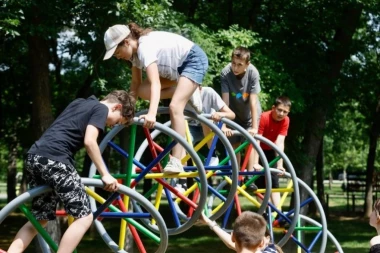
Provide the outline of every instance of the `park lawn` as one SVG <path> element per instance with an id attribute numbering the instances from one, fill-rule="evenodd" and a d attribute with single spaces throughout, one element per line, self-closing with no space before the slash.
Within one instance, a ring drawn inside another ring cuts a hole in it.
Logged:
<path id="1" fill-rule="evenodd" d="M 377 233 L 374 229 L 368 225 L 368 219 L 361 218 L 359 212 L 361 208 L 356 208 L 356 212 L 346 212 L 346 201 L 339 187 L 335 187 L 331 190 L 328 189 L 325 191 L 332 195 L 341 195 L 341 197 L 334 197 L 330 198 L 329 207 L 330 218 L 328 220 L 328 229 L 335 237 L 339 242 L 345 253 L 368 252 L 369 246 L 369 240 Z M 226 247 L 212 231 L 208 227 L 200 226 L 194 226 L 187 231 L 178 235 L 174 235 L 169 237 L 168 253 L 180 252 L 183 253 L 204 252 L 210 253 L 233 252 Z M 7 247 L 17 231 L 26 220 L 19 214 L 15 214 L 12 219 L 7 219 L 4 223 L 0 225 L 0 248 L 4 249 Z M 94 227 L 85 235 L 78 248 L 78 253 L 82 252 L 86 253 L 95 252 L 111 252 L 103 242 Z M 325 252 L 335 252 L 335 246 L 328 240 L 328 246 Z M 297 252 L 293 242 L 288 243 L 294 245 L 289 249 L 285 246 L 284 248 L 287 253 Z M 170 224 L 170 215 L 166 210 L 162 210 L 162 214 Z M 115 229 L 110 229 L 110 234 L 117 234 L 119 222 L 115 222 Z M 36 252 L 33 243 L 25 252 Z M 156 248 L 154 244 L 151 248 L 149 245 L 146 252 L 154 252 Z M 245 209 L 249 209 L 249 202 L 243 201 L 243 205 Z M 312 252 L 318 252 L 317 245 L 314 251 Z M 0 203 L 0 208 L 5 204 L 6 203 Z M 305 240 L 311 240 L 307 235 Z M 310 234 L 313 239 L 315 234 Z"/>

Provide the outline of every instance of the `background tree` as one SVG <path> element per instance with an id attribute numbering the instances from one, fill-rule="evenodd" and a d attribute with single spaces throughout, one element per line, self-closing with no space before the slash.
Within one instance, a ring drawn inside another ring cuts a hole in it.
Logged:
<path id="1" fill-rule="evenodd" d="M 301 179 L 312 186 L 317 156 L 326 157 L 319 167 L 318 186 L 323 185 L 324 172 L 347 167 L 349 162 L 364 165 L 366 156 L 364 152 L 368 152 L 367 173 L 370 181 L 371 169 L 379 165 L 376 127 L 378 116 L 376 109 L 379 93 L 379 65 L 378 61 L 379 35 L 379 6 L 375 0 L 333 2 L 326 0 L 316 2 L 269 0 L 249 1 L 211 0 L 203 1 L 185 0 L 163 1 L 144 0 L 99 1 L 89 0 L 63 1 L 27 0 L 19 1 L 11 0 L 1 4 L 0 23 L 1 49 L 0 53 L 1 93 L 1 134 L 5 137 L 0 140 L 2 162 L 7 169 L 9 194 L 12 199 L 15 195 L 15 171 L 22 169 L 22 156 L 34 141 L 72 99 L 93 94 L 100 96 L 115 88 L 128 90 L 130 81 L 130 70 L 127 63 L 112 59 L 106 62 L 102 61 L 104 51 L 103 36 L 106 29 L 113 24 L 134 21 L 142 26 L 179 33 L 193 40 L 203 48 L 209 57 L 210 67 L 204 84 L 220 90 L 219 72 L 229 62 L 231 50 L 238 45 L 245 45 L 253 52 L 252 63 L 260 70 L 262 90 L 260 97 L 264 109 L 269 109 L 274 98 L 281 94 L 287 95 L 292 99 L 291 126 L 286 145 L 286 152 L 294 164 Z M 139 100 L 137 110 L 145 108 L 147 103 Z M 324 196 L 322 188 L 318 193 L 321 200 Z M 80 153 L 77 158 L 82 162 L 84 153 Z M 345 146 L 345 139 L 350 140 L 350 147 Z M 77 169 L 87 175 L 80 164 Z M 320 148 L 323 139 L 325 144 L 324 149 Z M 367 206 L 370 206 L 368 189 Z"/>

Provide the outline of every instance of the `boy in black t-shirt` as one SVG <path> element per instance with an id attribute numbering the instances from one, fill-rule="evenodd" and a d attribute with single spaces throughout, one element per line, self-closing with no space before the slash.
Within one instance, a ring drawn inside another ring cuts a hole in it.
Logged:
<path id="1" fill-rule="evenodd" d="M 88 198 L 79 176 L 74 167 L 74 154 L 84 146 L 88 154 L 97 168 L 105 185 L 104 189 L 112 192 L 118 189 L 117 180 L 109 174 L 103 162 L 97 140 L 100 131 L 104 131 L 106 126 L 112 127 L 117 124 L 128 124 L 134 118 L 134 98 L 125 91 L 117 90 L 108 94 L 102 101 L 98 101 L 95 96 L 84 99 L 80 98 L 73 101 L 68 106 L 45 132 L 39 140 L 34 143 L 28 152 L 25 163 L 28 174 L 28 183 L 31 188 L 46 184 L 52 187 L 53 191 L 34 198 L 32 204 L 32 212 L 41 225 L 45 226 L 49 220 L 55 220 L 56 205 L 58 200 L 63 202 L 66 212 L 76 219 L 69 227 L 63 236 L 59 246 L 58 253 L 67 252 L 72 252 L 76 247 L 91 224 L 93 220 Z M 23 252 L 37 233 L 32 224 L 28 222 L 19 230 L 7 253 L 18 252 Z"/>

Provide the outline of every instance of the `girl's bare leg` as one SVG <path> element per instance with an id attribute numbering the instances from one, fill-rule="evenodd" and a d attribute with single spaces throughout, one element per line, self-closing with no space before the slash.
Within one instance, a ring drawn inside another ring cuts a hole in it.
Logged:
<path id="1" fill-rule="evenodd" d="M 171 102 L 169 106 L 170 112 L 170 116 L 173 130 L 174 130 L 182 136 L 185 137 L 185 120 L 183 111 L 188 101 L 196 89 L 200 86 L 186 77 L 181 76 L 178 83 L 177 87 L 173 95 Z M 184 151 L 182 146 L 177 144 L 172 151 L 172 155 L 180 160 L 182 158 Z"/>
<path id="2" fill-rule="evenodd" d="M 160 77 L 161 87 L 161 92 L 160 99 L 165 99 L 172 98 L 174 93 L 176 89 L 176 81 L 174 81 Z M 151 91 L 151 85 L 149 81 L 150 80 L 145 79 L 141 84 L 138 89 L 138 97 L 142 98 L 143 99 L 148 100 L 150 99 Z"/>

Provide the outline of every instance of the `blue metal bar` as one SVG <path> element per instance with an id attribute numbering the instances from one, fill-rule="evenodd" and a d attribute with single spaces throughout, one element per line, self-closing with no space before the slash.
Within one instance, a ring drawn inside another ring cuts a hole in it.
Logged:
<path id="1" fill-rule="evenodd" d="M 142 213 L 124 212 L 104 212 L 99 215 L 100 217 L 109 218 L 131 218 L 138 219 L 147 218 L 151 218 L 151 214 L 149 213 Z"/>
<path id="2" fill-rule="evenodd" d="M 97 219 L 100 214 L 101 213 L 107 208 L 108 208 L 110 204 L 112 204 L 113 201 L 121 195 L 117 192 L 114 192 L 103 204 L 101 204 L 93 214 L 93 218 L 94 220 Z"/>

